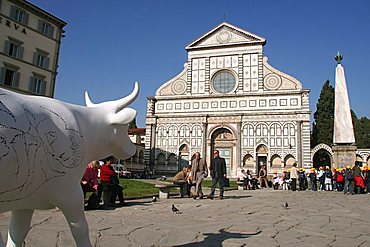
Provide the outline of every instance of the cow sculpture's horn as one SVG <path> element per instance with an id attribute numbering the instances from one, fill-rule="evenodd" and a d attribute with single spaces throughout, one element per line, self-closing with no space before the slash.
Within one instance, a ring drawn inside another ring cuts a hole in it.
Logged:
<path id="1" fill-rule="evenodd" d="M 105 102 L 98 104 L 94 104 L 90 99 L 88 92 L 85 92 L 85 103 L 87 107 L 95 107 L 108 104 L 113 105 L 114 111 L 116 113 L 118 112 L 134 101 L 138 95 L 139 91 L 139 87 L 138 82 L 135 82 L 135 84 L 133 92 L 129 95 L 121 99 L 114 101 Z"/>
<path id="2" fill-rule="evenodd" d="M 85 95 L 85 103 L 87 107 L 93 107 L 97 105 L 91 102 L 93 101 L 91 101 L 88 93 L 86 90 Z"/>
<path id="3" fill-rule="evenodd" d="M 135 82 L 134 90 L 133 90 L 131 94 L 121 99 L 115 101 L 115 112 L 118 112 L 130 104 L 135 100 L 138 95 L 139 91 L 139 86 L 138 82 Z"/>

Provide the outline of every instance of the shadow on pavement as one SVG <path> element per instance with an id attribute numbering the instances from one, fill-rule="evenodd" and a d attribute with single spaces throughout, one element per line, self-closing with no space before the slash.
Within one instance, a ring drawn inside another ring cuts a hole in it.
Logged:
<path id="1" fill-rule="evenodd" d="M 224 199 L 239 199 L 253 197 L 250 195 L 240 195 L 236 196 L 224 196 Z"/>
<path id="2" fill-rule="evenodd" d="M 187 246 L 204 247 L 208 246 L 217 247 L 223 247 L 222 242 L 228 239 L 245 239 L 259 234 L 263 231 L 257 231 L 259 232 L 249 234 L 241 233 L 236 233 L 228 232 L 223 228 L 224 229 L 220 229 L 218 233 L 205 233 L 202 235 L 206 236 L 204 240 L 200 242 L 194 242 L 186 244 L 181 245 L 177 245 L 174 247 L 189 247 Z"/>

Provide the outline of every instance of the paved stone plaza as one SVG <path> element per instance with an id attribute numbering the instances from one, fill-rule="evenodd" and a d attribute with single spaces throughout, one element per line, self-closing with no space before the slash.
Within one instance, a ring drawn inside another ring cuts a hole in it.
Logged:
<path id="1" fill-rule="evenodd" d="M 340 192 L 278 191 L 263 189 L 255 191 L 226 191 L 224 200 L 196 200 L 176 197 L 152 203 L 151 199 L 131 200 L 128 206 L 109 211 L 98 210 L 86 212 L 90 228 L 90 237 L 94 246 L 202 246 L 336 246 L 370 246 L 370 195 L 344 195 Z M 34 215 L 30 232 L 26 240 L 26 247 L 75 246 L 65 220 L 59 209 L 44 211 L 37 211 Z M 5 238 L 10 213 L 0 214 L 0 230 Z M 171 207 L 173 202 L 182 214 L 172 214 Z M 290 206 L 286 209 L 282 206 L 286 201 Z"/>

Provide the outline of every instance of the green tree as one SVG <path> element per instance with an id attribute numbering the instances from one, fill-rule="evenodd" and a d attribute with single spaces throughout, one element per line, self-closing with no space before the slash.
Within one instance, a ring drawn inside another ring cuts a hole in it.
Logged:
<path id="1" fill-rule="evenodd" d="M 334 103 L 335 97 L 335 93 L 334 88 L 328 79 L 324 84 L 320 93 L 317 105 L 317 109 L 314 115 L 314 122 L 312 126 L 311 146 L 313 147 L 320 143 L 324 143 L 330 146 L 332 145 L 333 139 L 334 114 L 334 109 L 335 105 Z"/>
<path id="2" fill-rule="evenodd" d="M 128 128 L 130 129 L 135 128 L 137 128 L 136 121 L 136 116 L 130 123 Z"/>
<path id="3" fill-rule="evenodd" d="M 360 119 L 358 119 L 355 113 L 351 110 L 352 118 L 354 129 L 356 144 L 357 148 L 370 148 L 370 120 L 365 117 L 363 117 Z"/>

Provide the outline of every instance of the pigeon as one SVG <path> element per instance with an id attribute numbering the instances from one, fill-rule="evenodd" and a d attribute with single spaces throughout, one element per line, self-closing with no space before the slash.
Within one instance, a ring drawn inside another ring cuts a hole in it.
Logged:
<path id="1" fill-rule="evenodd" d="M 289 208 L 288 207 L 288 203 L 286 201 L 284 205 L 281 206 L 285 209 Z"/>
<path id="2" fill-rule="evenodd" d="M 153 195 L 152 202 L 157 202 L 157 198 L 154 196 Z"/>
<path id="3" fill-rule="evenodd" d="M 174 204 L 172 204 L 172 212 L 178 214 L 182 213 L 179 211 L 180 210 L 176 208 Z"/>

